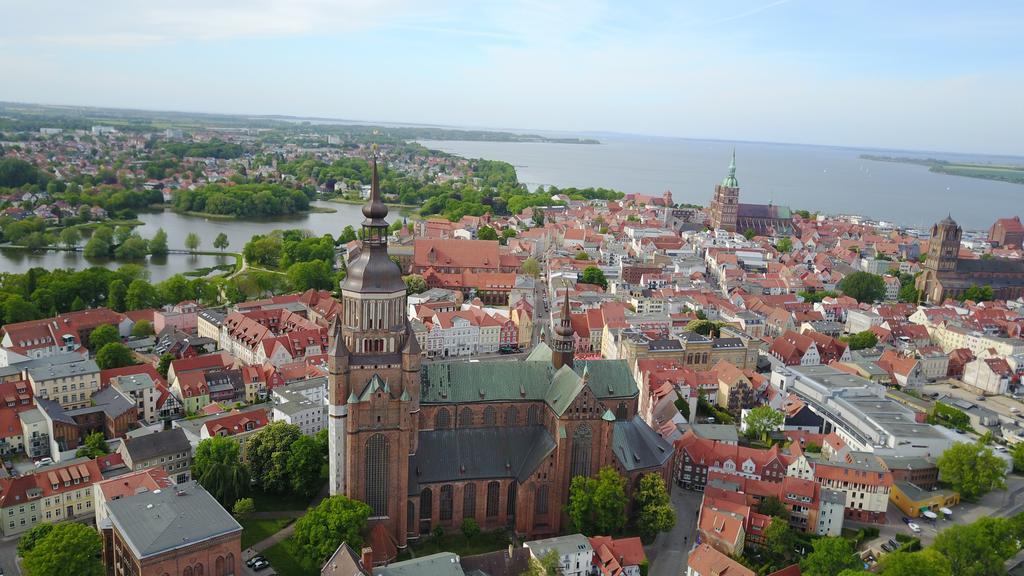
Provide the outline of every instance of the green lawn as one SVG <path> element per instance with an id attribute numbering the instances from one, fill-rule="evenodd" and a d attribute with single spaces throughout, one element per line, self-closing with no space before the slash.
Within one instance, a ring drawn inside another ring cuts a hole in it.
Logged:
<path id="1" fill-rule="evenodd" d="M 254 489 L 247 495 L 253 498 L 256 512 L 285 511 L 305 511 L 313 499 L 291 493 L 286 494 L 266 493 L 258 489 Z"/>
<path id="2" fill-rule="evenodd" d="M 281 576 L 306 576 L 319 573 L 321 566 L 311 566 L 303 559 L 293 540 L 289 538 L 267 549 L 262 553 L 270 562 L 274 570 Z"/>
<path id="3" fill-rule="evenodd" d="M 292 519 L 241 519 L 239 522 L 243 528 L 241 543 L 243 549 L 247 548 L 263 540 L 282 529 L 292 522 Z"/>

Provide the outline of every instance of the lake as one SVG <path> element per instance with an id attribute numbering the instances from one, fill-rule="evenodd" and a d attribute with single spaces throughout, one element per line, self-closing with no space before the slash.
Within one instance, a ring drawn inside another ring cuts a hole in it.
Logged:
<path id="1" fill-rule="evenodd" d="M 963 154 L 908 152 L 804 145 L 696 140 L 600 134 L 601 145 L 449 141 L 422 141 L 422 145 L 470 158 L 482 158 L 505 161 L 515 165 L 519 179 L 533 189 L 540 184 L 562 187 L 603 187 L 658 196 L 666 189 L 672 190 L 675 201 L 705 205 L 710 202 L 715 186 L 726 174 L 732 152 L 735 147 L 742 202 L 773 203 L 832 214 L 855 213 L 924 229 L 949 214 L 966 228 L 987 229 L 997 218 L 1020 213 L 1024 190 L 1021 185 L 933 173 L 923 166 L 863 160 L 858 156 L 865 153 L 937 158 L 972 162 L 1023 163 L 1023 158 Z"/>
<path id="2" fill-rule="evenodd" d="M 202 250 L 214 250 L 212 242 L 221 231 L 227 235 L 230 243 L 227 251 L 240 251 L 254 234 L 265 234 L 275 229 L 306 229 L 317 235 L 328 233 L 337 236 L 348 224 L 358 228 L 363 219 L 360 205 L 318 201 L 311 203 L 315 206 L 336 209 L 335 213 L 316 212 L 258 220 L 221 220 L 180 214 L 170 210 L 140 213 L 139 218 L 144 224 L 134 229 L 145 238 L 150 239 L 158 228 L 163 228 L 168 236 L 168 244 L 170 249 L 184 249 L 184 239 L 189 232 L 196 232 L 200 237 Z M 0 249 L 0 272 L 24 272 L 33 267 L 78 269 L 96 265 L 117 269 L 123 262 L 108 260 L 89 261 L 80 253 L 53 251 L 32 254 L 21 249 Z M 145 262 L 154 282 L 163 280 L 175 274 L 206 267 L 233 262 L 233 258 L 223 256 L 170 254 L 165 258 L 157 259 L 149 258 Z M 403 211 L 391 207 L 390 221 L 403 216 Z"/>

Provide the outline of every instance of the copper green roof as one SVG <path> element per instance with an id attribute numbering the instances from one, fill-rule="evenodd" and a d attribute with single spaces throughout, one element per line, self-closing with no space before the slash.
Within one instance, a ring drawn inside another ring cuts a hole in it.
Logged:
<path id="1" fill-rule="evenodd" d="M 382 390 L 386 394 L 390 394 L 390 387 L 378 374 L 374 374 L 362 391 L 359 398 L 360 401 L 368 401 L 372 396 L 372 394 L 378 390 Z"/>
<path id="2" fill-rule="evenodd" d="M 564 365 L 557 373 L 547 361 L 506 361 L 496 360 L 476 362 L 440 362 L 424 365 L 421 372 L 421 404 L 456 404 L 480 402 L 525 401 L 546 401 L 556 413 L 561 414 L 583 388 L 582 376 L 596 398 L 629 398 L 638 395 L 638 388 L 624 360 L 595 360 L 577 363 L 574 369 Z"/>
<path id="3" fill-rule="evenodd" d="M 728 174 L 722 181 L 722 186 L 732 188 L 738 188 L 739 186 L 738 182 L 735 176 L 736 169 L 735 158 L 735 149 L 733 152 Z"/>

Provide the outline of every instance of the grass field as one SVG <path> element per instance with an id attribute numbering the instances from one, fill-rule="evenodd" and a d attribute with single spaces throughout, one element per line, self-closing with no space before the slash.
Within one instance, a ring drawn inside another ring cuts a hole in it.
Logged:
<path id="1" fill-rule="evenodd" d="M 440 540 L 432 536 L 426 538 L 422 541 L 411 546 L 416 557 L 420 557 L 446 551 L 465 556 L 479 554 L 507 548 L 511 541 L 505 531 L 484 532 L 471 539 L 467 539 L 460 531 L 444 535 Z M 398 559 L 407 559 L 411 556 L 407 552 Z"/>
<path id="2" fill-rule="evenodd" d="M 262 553 L 270 562 L 274 570 L 281 576 L 306 576 L 319 573 L 321 566 L 310 565 L 304 559 L 293 540 L 289 538 L 267 549 Z"/>
<path id="3" fill-rule="evenodd" d="M 266 493 L 255 489 L 248 495 L 254 499 L 256 512 L 289 511 L 303 511 L 307 509 L 312 499 L 290 493 L 286 494 Z"/>
<path id="4" fill-rule="evenodd" d="M 290 519 L 241 519 L 239 522 L 243 528 L 241 543 L 243 549 L 247 548 L 263 540 L 284 528 L 294 520 Z"/>

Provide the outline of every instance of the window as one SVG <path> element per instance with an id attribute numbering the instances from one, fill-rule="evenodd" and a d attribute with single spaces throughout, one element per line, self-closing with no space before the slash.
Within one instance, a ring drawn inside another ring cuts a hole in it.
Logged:
<path id="1" fill-rule="evenodd" d="M 499 481 L 490 481 L 487 486 L 486 507 L 486 516 L 490 518 L 497 516 L 499 507 L 500 489 Z"/>
<path id="2" fill-rule="evenodd" d="M 485 426 L 492 427 L 496 426 L 496 411 L 493 406 L 489 406 L 485 408 L 483 416 L 483 425 Z"/>
<path id="3" fill-rule="evenodd" d="M 225 572 L 224 571 L 224 558 L 219 556 L 215 562 L 215 567 L 214 576 L 224 576 Z"/>
<path id="4" fill-rule="evenodd" d="M 540 425 L 540 421 L 539 410 L 538 406 L 534 405 L 528 409 L 528 418 L 527 424 L 531 426 Z"/>
<path id="5" fill-rule="evenodd" d="M 475 516 L 476 506 L 476 485 L 473 483 L 469 483 L 464 486 L 463 501 L 463 518 L 472 518 Z"/>
<path id="6" fill-rule="evenodd" d="M 506 513 L 509 518 L 510 519 L 514 517 L 516 508 L 517 486 L 514 480 L 508 485 L 508 489 L 506 507 L 507 508 Z"/>
<path id="7" fill-rule="evenodd" d="M 426 488 L 421 492 L 420 499 L 420 518 L 424 520 L 430 520 L 432 516 L 432 492 L 430 488 Z"/>
<path id="8" fill-rule="evenodd" d="M 365 451 L 366 474 L 365 481 L 365 501 L 371 508 L 375 517 L 388 516 L 389 441 L 383 434 L 378 433 L 371 436 L 366 442 Z"/>
<path id="9" fill-rule="evenodd" d="M 547 515 L 549 508 L 549 486 L 545 484 L 536 488 L 535 513 L 538 515 Z"/>
<path id="10" fill-rule="evenodd" d="M 450 414 L 446 408 L 441 408 L 436 412 L 435 417 L 435 429 L 439 430 L 446 429 L 450 428 Z"/>
<path id="11" fill-rule="evenodd" d="M 473 415 L 472 410 L 468 407 L 464 407 L 461 411 L 459 417 L 459 421 L 458 423 L 460 427 L 466 427 L 473 426 Z"/>
<path id="12" fill-rule="evenodd" d="M 518 425 L 518 412 L 516 406 L 509 406 L 505 412 L 506 426 L 514 426 Z"/>
<path id="13" fill-rule="evenodd" d="M 453 486 L 449 484 L 441 486 L 440 495 L 440 520 L 443 522 L 449 522 L 452 520 L 453 512 Z"/>
<path id="14" fill-rule="evenodd" d="M 588 424 L 583 424 L 575 430 L 573 437 L 573 442 L 570 472 L 571 470 L 571 477 L 580 476 L 590 476 L 591 470 L 591 460 L 592 430 Z"/>

